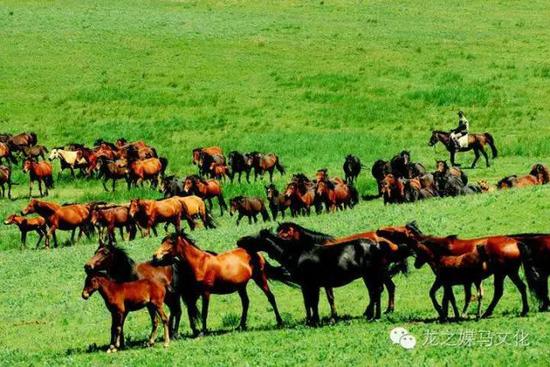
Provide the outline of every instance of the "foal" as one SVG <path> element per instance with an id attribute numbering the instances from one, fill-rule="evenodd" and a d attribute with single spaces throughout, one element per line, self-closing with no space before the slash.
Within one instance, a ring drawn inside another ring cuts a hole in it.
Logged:
<path id="1" fill-rule="evenodd" d="M 129 312 L 139 310 L 147 306 L 152 322 L 152 330 L 147 345 L 153 347 L 157 335 L 158 323 L 157 315 L 160 317 L 164 326 L 164 346 L 168 347 L 170 341 L 169 336 L 168 319 L 163 309 L 164 300 L 166 292 L 165 285 L 149 279 L 142 279 L 128 282 L 118 283 L 105 276 L 99 275 L 88 275 L 85 281 L 85 285 L 82 292 L 82 298 L 86 300 L 98 289 L 112 315 L 111 340 L 107 353 L 115 352 L 120 348 L 124 348 L 124 341 L 123 328 L 126 317 Z"/>
<path id="2" fill-rule="evenodd" d="M 21 233 L 21 248 L 26 247 L 26 237 L 28 232 L 32 231 L 36 231 L 39 236 L 38 242 L 35 244 L 37 249 L 42 239 L 46 234 L 46 220 L 42 217 L 27 218 L 13 214 L 6 218 L 4 224 L 7 225 L 15 224 L 18 226 Z"/>

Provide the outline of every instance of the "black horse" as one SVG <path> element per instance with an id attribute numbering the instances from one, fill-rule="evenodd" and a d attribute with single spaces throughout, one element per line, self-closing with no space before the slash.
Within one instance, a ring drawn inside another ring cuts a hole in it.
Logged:
<path id="1" fill-rule="evenodd" d="M 356 180 L 359 175 L 361 171 L 362 165 L 360 159 L 356 156 L 350 154 L 346 156 L 343 168 L 345 175 L 345 179 L 348 184 L 352 184 Z"/>
<path id="2" fill-rule="evenodd" d="M 301 287 L 304 299 L 307 323 L 314 326 L 319 324 L 318 306 L 320 287 L 330 288 L 343 286 L 358 278 L 363 278 L 369 293 L 370 301 L 364 314 L 368 319 L 377 319 L 381 317 L 380 303 L 384 277 L 388 270 L 383 258 L 389 250 L 385 244 L 379 246 L 373 241 L 361 239 L 325 246 L 319 244 L 320 240 L 314 236 L 302 235 L 300 240 L 288 239 L 283 239 L 266 230 L 262 230 L 257 237 L 243 237 L 237 242 L 238 246 L 253 251 L 265 251 L 273 258 L 280 262 L 290 273 L 292 277 Z"/>
<path id="3" fill-rule="evenodd" d="M 164 194 L 164 198 L 167 198 L 175 196 L 185 196 L 189 195 L 184 191 L 184 180 L 171 175 L 172 176 L 167 176 L 162 179 L 161 184 L 161 190 Z"/>
<path id="4" fill-rule="evenodd" d="M 252 169 L 252 165 L 250 164 L 250 160 L 247 153 L 241 153 L 237 151 L 231 151 L 228 155 L 227 163 L 230 168 L 230 172 L 229 177 L 232 183 L 237 173 L 238 175 L 238 182 L 241 183 L 241 176 L 243 172 L 246 174 L 246 179 L 249 184 L 250 182 L 250 173 Z"/>

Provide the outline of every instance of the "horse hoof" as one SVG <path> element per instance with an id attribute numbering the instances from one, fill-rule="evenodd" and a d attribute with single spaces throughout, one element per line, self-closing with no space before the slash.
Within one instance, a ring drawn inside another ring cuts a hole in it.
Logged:
<path id="1" fill-rule="evenodd" d="M 240 325 L 235 329 L 238 331 L 246 331 L 247 329 L 246 325 Z"/>
<path id="2" fill-rule="evenodd" d="M 394 312 L 394 309 L 393 308 L 389 308 L 385 310 L 384 314 L 390 314 Z"/>

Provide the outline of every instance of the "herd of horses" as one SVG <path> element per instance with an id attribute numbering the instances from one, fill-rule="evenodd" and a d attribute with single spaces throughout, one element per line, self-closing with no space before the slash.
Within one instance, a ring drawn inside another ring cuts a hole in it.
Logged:
<path id="1" fill-rule="evenodd" d="M 436 161 L 436 168 L 434 172 L 427 172 L 425 166 L 420 163 L 411 161 L 411 154 L 407 151 L 402 151 L 388 161 L 378 159 L 370 170 L 378 185 L 378 195 L 383 197 L 385 204 L 392 203 L 403 203 L 436 197 L 456 196 L 489 192 L 499 189 L 503 189 L 546 184 L 550 182 L 550 176 L 548 168 L 540 163 L 534 164 L 528 174 L 524 176 L 513 175 L 504 178 L 495 185 L 491 185 L 488 181 L 482 180 L 476 183 L 469 183 L 466 173 L 458 166 L 454 165 L 450 166 L 443 160 Z"/>
<path id="2" fill-rule="evenodd" d="M 486 236 L 470 239 L 462 239 L 455 236 L 438 237 L 423 233 L 414 222 L 401 226 L 390 227 L 338 237 L 314 231 L 291 222 L 279 224 L 275 232 L 265 229 L 257 234 L 240 238 L 233 249 L 220 253 L 202 250 L 183 230 L 167 235 L 149 261 L 137 263 L 129 257 L 123 248 L 101 242 L 94 254 L 84 265 L 86 276 L 82 297 L 86 299 L 98 289 L 112 315 L 111 339 L 107 352 L 113 352 L 124 347 L 124 322 L 128 313 L 146 307 L 152 319 L 152 331 L 147 344 L 152 345 L 155 341 L 159 317 L 164 327 L 164 345 L 168 346 L 170 339 L 178 338 L 183 303 L 187 309 L 192 338 L 208 334 L 207 321 L 211 295 L 238 293 L 242 304 L 242 313 L 238 329 L 246 330 L 249 304 L 247 285 L 251 279 L 263 291 L 273 311 L 278 328 L 283 324 L 275 297 L 269 287 L 268 280 L 278 281 L 301 290 L 304 303 L 306 323 L 312 326 L 320 325 L 319 305 L 320 289 L 324 287 L 331 312 L 330 322 L 336 322 L 338 316 L 333 289 L 344 286 L 357 279 L 364 280 L 368 298 L 363 316 L 370 320 L 381 318 L 381 297 L 385 287 L 389 293 L 386 313 L 394 312 L 396 286 L 391 278 L 399 272 L 408 273 L 407 259 L 413 256 L 415 269 L 428 264 L 434 275 L 434 281 L 429 291 L 429 296 L 440 322 L 449 321 L 449 304 L 456 320 L 468 317 L 468 308 L 472 298 L 471 286 L 475 285 L 477 293 L 476 319 L 485 318 L 492 315 L 503 293 L 504 280 L 507 276 L 517 288 L 521 301 L 520 315 L 525 316 L 529 311 L 527 288 L 518 274 L 522 265 L 529 286 L 540 302 L 539 311 L 548 311 L 550 307 L 547 282 L 550 271 L 550 234 L 534 233 Z M 486 310 L 482 313 L 483 281 L 492 277 L 494 284 L 493 298 Z M 460 313 L 453 291 L 454 286 L 464 287 L 465 293 L 464 305 Z M 276 266 L 267 263 L 263 252 L 280 265 Z M 167 317 L 162 310 L 163 303 L 167 305 L 170 312 Z M 437 291 L 443 287 L 442 301 L 437 299 Z M 196 304 L 200 297 L 202 305 L 200 313 Z"/>

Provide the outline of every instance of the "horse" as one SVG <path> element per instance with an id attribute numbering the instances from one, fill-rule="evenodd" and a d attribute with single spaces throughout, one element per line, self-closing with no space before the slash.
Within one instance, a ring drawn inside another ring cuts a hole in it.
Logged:
<path id="1" fill-rule="evenodd" d="M 119 228 L 121 240 L 124 240 L 123 227 L 127 230 L 129 236 L 128 240 L 131 241 L 135 238 L 137 230 L 136 224 L 132 217 L 129 214 L 129 206 L 110 205 L 112 206 L 97 206 L 92 209 L 90 221 L 93 226 L 97 226 L 98 228 L 105 227 L 107 230 L 107 235 L 110 243 L 116 242 L 115 233 L 115 228 Z"/>
<path id="2" fill-rule="evenodd" d="M 512 188 L 515 187 L 520 188 L 530 186 L 546 184 L 550 181 L 550 177 L 549 173 L 548 168 L 541 164 L 533 165 L 529 174 L 525 176 L 518 177 L 517 175 L 509 176 L 502 179 L 497 183 L 497 188 L 500 189 Z"/>
<path id="3" fill-rule="evenodd" d="M 362 165 L 360 159 L 356 156 L 350 154 L 345 157 L 345 161 L 343 165 L 343 170 L 345 174 L 345 179 L 348 184 L 353 184 L 357 179 L 361 171 Z"/>
<path id="4" fill-rule="evenodd" d="M 157 315 L 161 319 L 164 326 L 164 347 L 168 347 L 170 342 L 169 333 L 168 318 L 163 310 L 163 306 L 166 292 L 164 284 L 148 279 L 142 279 L 128 282 L 118 283 L 103 275 L 95 274 L 86 276 L 85 284 L 82 293 L 82 299 L 87 300 L 97 289 L 104 300 L 106 305 L 112 316 L 111 337 L 110 345 L 107 351 L 108 353 L 115 352 L 124 346 L 124 342 L 123 329 L 125 320 L 129 312 L 138 310 L 146 307 L 149 312 L 152 324 L 152 330 L 147 343 L 148 346 L 153 346 L 156 340 L 158 325 Z"/>
<path id="5" fill-rule="evenodd" d="M 130 217 L 134 219 L 140 227 L 145 228 L 145 236 L 149 238 L 151 229 L 152 229 L 155 236 L 157 236 L 156 228 L 155 228 L 158 223 L 172 223 L 178 232 L 180 229 L 180 224 L 182 213 L 182 205 L 177 198 L 167 198 L 169 199 L 158 200 L 134 199 L 130 201 L 129 212 Z"/>
<path id="6" fill-rule="evenodd" d="M 288 199 L 282 194 L 278 191 L 274 184 L 269 185 L 265 186 L 266 195 L 273 220 L 276 220 L 278 213 L 281 213 L 283 219 L 285 215 L 285 211 L 290 205 L 290 200 Z"/>
<path id="7" fill-rule="evenodd" d="M 548 279 L 550 275 L 550 234 L 535 233 L 531 234 L 510 235 L 514 238 L 520 241 L 519 247 L 527 281 L 530 288 L 540 303 L 539 311 L 549 311 L 550 307 L 550 301 L 548 287 Z"/>
<path id="8" fill-rule="evenodd" d="M 486 256 L 484 246 L 478 244 L 472 251 L 459 255 L 441 255 L 438 251 L 438 247 L 432 248 L 429 243 L 419 243 L 413 248 L 416 254 L 415 267 L 419 270 L 425 263 L 429 264 L 436 277 L 430 291 L 430 297 L 435 308 L 438 313 L 441 322 L 447 321 L 448 313 L 448 304 L 451 303 L 455 314 L 456 322 L 460 318 L 452 288 L 453 285 L 461 285 L 470 288 L 472 283 L 476 285 L 478 304 L 476 319 L 481 318 L 481 306 L 483 294 L 482 281 L 491 275 L 488 264 L 485 260 Z M 443 308 L 439 305 L 435 296 L 437 289 L 444 286 Z M 462 313 L 465 317 L 469 302 L 467 298 Z"/>
<path id="9" fill-rule="evenodd" d="M 175 273 L 175 266 L 154 266 L 149 262 L 135 263 L 133 259 L 129 257 L 123 248 L 110 245 L 106 245 L 100 240 L 99 245 L 93 256 L 84 264 L 84 269 L 87 275 L 100 273 L 104 273 L 118 283 L 133 281 L 140 279 L 148 279 L 162 282 L 167 285 L 166 290 L 165 303 L 168 307 L 170 311 L 169 321 L 170 335 L 171 339 L 178 339 L 178 334 L 179 324 L 181 316 L 181 311 L 179 278 Z"/>
<path id="10" fill-rule="evenodd" d="M 5 185 L 7 185 L 8 189 L 8 198 L 12 200 L 11 191 L 12 185 L 13 185 L 11 177 L 11 170 L 10 168 L 6 166 L 0 165 L 0 186 L 2 193 L 2 197 L 5 197 Z"/>
<path id="11" fill-rule="evenodd" d="M 182 196 L 186 194 L 183 190 L 184 184 L 184 180 L 180 179 L 173 175 L 169 176 L 166 176 L 161 180 L 160 189 L 164 196 L 164 198 L 168 198 L 174 196 Z"/>
<path id="12" fill-rule="evenodd" d="M 235 175 L 238 174 L 238 182 L 241 183 L 241 176 L 243 172 L 246 174 L 246 179 L 249 184 L 250 182 L 250 174 L 252 167 L 249 163 L 250 163 L 249 159 L 247 154 L 243 154 L 237 151 L 231 151 L 228 155 L 227 163 L 230 168 L 230 172 L 229 177 L 231 182 L 233 182 Z"/>
<path id="13" fill-rule="evenodd" d="M 316 199 L 320 202 L 324 203 L 327 212 L 333 212 L 337 209 L 352 208 L 358 201 L 358 193 L 353 187 L 346 184 L 334 184 L 333 182 L 326 180 L 318 181 L 315 190 Z"/>
<path id="14" fill-rule="evenodd" d="M 201 220 L 205 229 L 215 228 L 215 225 L 211 215 L 207 210 L 204 201 L 199 197 L 195 195 L 188 196 L 174 196 L 175 199 L 179 201 L 182 206 L 182 218 L 185 217 L 192 231 L 195 227 L 195 223 L 193 218 L 198 216 Z"/>
<path id="15" fill-rule="evenodd" d="M 28 205 L 21 211 L 24 216 L 32 213 L 36 213 L 44 218 L 49 228 L 45 241 L 46 247 L 49 247 L 50 242 L 49 238 L 53 236 L 54 242 L 54 247 L 58 246 L 56 234 L 56 230 L 72 230 L 71 243 L 74 243 L 75 228 L 79 228 L 78 241 L 84 233 L 89 236 L 89 222 L 91 209 L 97 203 L 60 205 L 59 204 L 35 199 L 31 199 Z"/>
<path id="16" fill-rule="evenodd" d="M 36 162 L 30 159 L 26 159 L 23 164 L 23 173 L 29 173 L 29 199 L 32 195 L 32 189 L 34 181 L 38 181 L 39 187 L 40 196 L 43 197 L 42 186 L 42 182 L 44 182 L 45 190 L 45 195 L 48 196 L 50 188 L 53 188 L 52 167 L 50 163 L 44 161 Z"/>
<path id="17" fill-rule="evenodd" d="M 28 147 L 36 145 L 38 141 L 37 136 L 34 132 L 25 132 L 10 137 L 7 142 L 12 151 L 21 151 L 24 147 Z"/>
<path id="18" fill-rule="evenodd" d="M 295 280 L 301 287 L 306 313 L 306 324 L 316 327 L 319 323 L 318 305 L 320 288 L 331 288 L 343 286 L 358 278 L 363 278 L 369 292 L 370 300 L 364 314 L 369 319 L 377 319 L 381 318 L 380 301 L 383 285 L 383 281 L 387 267 L 383 259 L 390 250 L 387 243 L 379 245 L 370 239 L 359 239 L 333 244 L 329 246 L 322 244 L 317 238 L 304 235 L 299 239 L 291 238 L 282 238 L 273 234 L 268 230 L 262 230 L 258 236 L 253 237 L 249 236 L 241 238 L 238 242 L 238 246 L 243 247 L 251 251 L 265 251 L 287 269 Z"/>
<path id="19" fill-rule="evenodd" d="M 451 174 L 449 175 L 455 176 L 460 178 L 464 185 L 468 184 L 468 178 L 464 171 L 458 167 L 454 166 L 450 167 L 449 166 L 445 160 L 436 160 L 436 170 L 433 174 L 434 176 L 438 175 L 442 175 L 445 176 Z"/>
<path id="20" fill-rule="evenodd" d="M 304 210 L 307 215 L 310 215 L 311 207 L 313 205 L 315 205 L 315 196 L 316 198 L 315 190 L 312 186 L 305 183 L 294 182 L 290 182 L 285 189 L 284 194 L 285 199 L 290 200 L 290 205 L 291 215 L 294 216 L 298 215 L 300 211 Z"/>
<path id="21" fill-rule="evenodd" d="M 200 177 L 195 175 L 191 175 L 186 177 L 184 183 L 183 192 L 187 195 L 195 195 L 200 197 L 204 200 L 208 201 L 209 205 L 209 209 L 211 212 L 213 204 L 211 199 L 215 196 L 218 200 L 218 202 L 220 209 L 220 215 L 223 216 L 224 209 L 227 210 L 227 206 L 223 197 L 223 193 L 221 185 L 217 180 L 213 179 L 205 180 Z"/>
<path id="22" fill-rule="evenodd" d="M 209 154 L 201 151 L 198 165 L 199 169 L 199 173 L 201 176 L 208 175 L 212 178 L 214 177 L 213 167 L 218 166 L 225 166 L 226 162 L 225 157 L 221 154 Z"/>
<path id="23" fill-rule="evenodd" d="M 240 221 L 244 216 L 248 217 L 249 224 L 252 224 L 252 218 L 256 224 L 257 222 L 257 215 L 261 214 L 263 221 L 265 222 L 269 221 L 269 216 L 265 206 L 264 202 L 261 198 L 253 197 L 238 196 L 230 199 L 230 206 L 229 213 L 232 217 L 234 212 L 238 212 L 238 216 L 236 224 L 239 225 Z"/>
<path id="24" fill-rule="evenodd" d="M 202 147 L 194 148 L 192 151 L 192 163 L 195 165 L 199 165 L 199 162 L 201 157 L 201 153 L 205 153 L 209 155 L 223 155 L 223 153 L 222 148 L 221 148 L 217 146 L 212 146 L 210 147 Z"/>
<path id="25" fill-rule="evenodd" d="M 4 159 L 8 162 L 6 163 L 11 166 L 11 164 L 17 164 L 17 160 L 13 154 L 11 149 L 7 143 L 0 142 L 0 164 Z"/>
<path id="26" fill-rule="evenodd" d="M 119 158 L 131 160 L 141 160 L 151 158 L 159 158 L 155 149 L 148 146 L 143 142 L 135 142 L 130 144 L 119 147 L 118 154 Z"/>
<path id="27" fill-rule="evenodd" d="M 248 162 L 254 169 L 254 180 L 257 180 L 258 176 L 263 177 L 266 171 L 269 175 L 270 183 L 272 183 L 273 179 L 273 173 L 276 168 L 281 175 L 281 176 L 285 174 L 285 169 L 280 163 L 279 157 L 273 153 L 269 153 L 265 154 L 257 152 L 250 152 Z"/>
<path id="28" fill-rule="evenodd" d="M 397 178 L 392 174 L 387 174 L 382 181 L 381 186 L 382 193 L 384 200 L 384 205 L 391 203 L 401 203 L 405 201 L 405 187 L 403 181 Z"/>
<path id="29" fill-rule="evenodd" d="M 465 148 L 461 148 L 457 150 L 454 143 L 451 138 L 449 132 L 438 130 L 434 130 L 428 143 L 430 146 L 434 146 L 440 141 L 450 153 L 450 161 L 452 166 L 458 166 L 455 162 L 455 154 L 458 152 L 464 152 L 474 150 L 475 158 L 470 167 L 473 169 L 480 157 L 480 153 L 483 155 L 486 161 L 486 166 L 489 167 L 490 165 L 488 156 L 485 150 L 484 146 L 488 144 L 491 149 L 493 159 L 497 158 L 498 152 L 494 142 L 493 136 L 487 132 L 480 134 L 468 134 L 468 146 Z"/>
<path id="30" fill-rule="evenodd" d="M 4 222 L 5 225 L 17 225 L 20 231 L 21 235 L 21 249 L 26 246 L 26 238 L 28 232 L 34 231 L 40 236 L 36 244 L 37 249 L 42 239 L 46 234 L 46 222 L 44 218 L 40 217 L 28 218 L 14 214 L 8 216 Z"/>
<path id="31" fill-rule="evenodd" d="M 228 167 L 224 164 L 212 163 L 210 167 L 211 177 L 216 179 L 225 181 L 226 179 L 229 175 L 229 171 Z"/>
<path id="32" fill-rule="evenodd" d="M 141 183 L 142 185 L 144 180 L 150 180 L 152 188 L 156 187 L 159 183 L 159 179 L 163 176 L 168 163 L 167 159 L 162 157 L 160 158 L 152 158 L 132 160 L 128 160 L 128 171 L 129 183 L 133 182 L 136 186 Z"/>
<path id="33" fill-rule="evenodd" d="M 45 156 L 48 152 L 48 150 L 45 146 L 41 145 L 35 145 L 31 146 L 26 146 L 22 148 L 22 152 L 23 156 L 27 159 L 38 159 L 38 157 L 40 157 L 44 160 L 45 160 Z"/>
<path id="34" fill-rule="evenodd" d="M 305 228 L 295 223 L 290 222 L 286 222 L 279 225 L 276 231 L 278 237 L 285 239 L 293 239 L 299 241 L 304 236 L 315 239 L 319 244 L 330 245 L 348 242 L 354 240 L 364 239 L 371 240 L 379 244 L 385 243 L 390 250 L 389 255 L 385 260 L 387 264 L 392 266 L 383 281 L 384 285 L 388 292 L 388 306 L 384 313 L 390 313 L 394 311 L 395 305 L 395 284 L 392 280 L 392 277 L 399 272 L 408 273 L 407 259 L 412 253 L 406 244 L 398 243 L 394 243 L 387 239 L 377 235 L 375 231 L 370 231 L 358 233 L 342 237 L 335 238 L 327 234 L 314 231 Z M 331 319 L 335 320 L 337 315 L 332 288 L 326 288 L 327 297 L 331 310 Z"/>
<path id="35" fill-rule="evenodd" d="M 125 162 L 120 160 L 115 161 L 109 160 L 102 156 L 97 159 L 97 166 L 99 171 L 98 178 L 103 177 L 102 185 L 107 193 L 109 191 L 106 185 L 108 180 L 112 180 L 112 192 L 115 192 L 115 186 L 117 180 L 125 179 L 127 183 L 129 190 L 131 186 L 131 182 L 129 176 L 129 170 Z"/>
<path id="36" fill-rule="evenodd" d="M 377 160 L 373 165 L 371 169 L 371 174 L 375 179 L 377 183 L 378 191 L 378 196 L 383 196 L 383 181 L 386 175 L 391 174 L 391 167 L 390 162 L 382 160 Z"/>
<path id="37" fill-rule="evenodd" d="M 75 168 L 86 168 L 88 165 L 87 161 L 83 157 L 81 151 L 70 151 L 59 148 L 53 148 L 50 153 L 48 160 L 52 161 L 59 158 L 61 170 L 59 173 L 60 176 L 64 169 L 69 169 L 73 178 L 75 176 L 74 171 Z"/>
<path id="38" fill-rule="evenodd" d="M 471 239 L 460 239 L 456 236 L 438 237 L 423 235 L 414 222 L 400 227 L 386 227 L 378 230 L 377 234 L 392 241 L 406 243 L 413 249 L 419 243 L 428 241 L 438 247 L 440 255 L 461 255 L 473 251 L 477 245 L 483 245 L 489 258 L 488 262 L 490 271 L 494 274 L 494 293 L 493 298 L 488 308 L 482 316 L 484 318 L 491 316 L 503 293 L 503 286 L 506 275 L 510 278 L 520 293 L 521 294 L 522 308 L 520 315 L 525 316 L 528 312 L 529 308 L 527 298 L 526 287 L 519 276 L 519 268 L 521 264 L 521 258 L 518 246 L 518 240 L 508 236 L 489 236 Z M 469 287 L 465 287 L 465 298 L 468 303 L 472 292 Z"/>
<path id="39" fill-rule="evenodd" d="M 181 271 L 182 283 L 181 293 L 188 310 L 190 325 L 194 336 L 200 335 L 195 323 L 198 313 L 196 303 L 200 295 L 202 299 L 202 335 L 207 334 L 207 322 L 210 294 L 227 294 L 238 292 L 242 305 L 242 312 L 239 327 L 242 330 L 246 329 L 246 325 L 249 300 L 246 289 L 247 283 L 251 279 L 259 286 L 266 296 L 273 310 L 278 327 L 283 324 L 277 306 L 275 298 L 269 289 L 266 262 L 262 256 L 256 253 L 251 253 L 244 249 L 240 248 L 227 251 L 220 254 L 214 254 L 202 250 L 187 236 L 183 233 L 175 233 L 164 238 L 160 247 L 154 254 L 152 262 L 159 265 L 174 264 Z"/>

